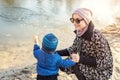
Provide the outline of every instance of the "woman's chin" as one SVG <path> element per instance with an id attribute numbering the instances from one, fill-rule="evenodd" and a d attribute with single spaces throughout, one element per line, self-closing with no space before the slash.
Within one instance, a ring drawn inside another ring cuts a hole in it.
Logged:
<path id="1" fill-rule="evenodd" d="M 81 31 L 81 29 L 80 29 L 76 29 L 74 30 Z"/>

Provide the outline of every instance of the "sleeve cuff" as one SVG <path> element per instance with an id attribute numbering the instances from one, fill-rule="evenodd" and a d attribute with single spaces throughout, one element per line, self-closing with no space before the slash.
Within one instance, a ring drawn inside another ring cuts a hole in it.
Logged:
<path id="1" fill-rule="evenodd" d="M 97 65 L 96 58 L 94 57 L 90 57 L 80 56 L 79 64 L 80 63 L 81 63 L 85 65 L 88 65 L 93 67 L 97 67 Z"/>

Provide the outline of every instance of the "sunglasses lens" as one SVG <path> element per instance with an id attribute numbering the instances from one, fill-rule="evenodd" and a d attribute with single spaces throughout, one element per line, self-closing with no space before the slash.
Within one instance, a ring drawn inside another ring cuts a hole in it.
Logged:
<path id="1" fill-rule="evenodd" d="M 70 18 L 70 20 L 73 24 L 74 23 L 74 19 L 72 18 Z"/>
<path id="2" fill-rule="evenodd" d="M 81 20 L 77 19 L 74 21 L 78 24 L 81 22 L 79 21 Z"/>

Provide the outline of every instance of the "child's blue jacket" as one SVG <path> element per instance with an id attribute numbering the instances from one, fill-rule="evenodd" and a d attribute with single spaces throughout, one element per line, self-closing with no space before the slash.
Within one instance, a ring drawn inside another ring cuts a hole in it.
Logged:
<path id="1" fill-rule="evenodd" d="M 74 62 L 70 60 L 66 60 L 62 59 L 60 55 L 56 52 L 53 54 L 47 53 L 40 49 L 39 45 L 35 44 L 34 47 L 33 51 L 34 55 L 34 56 L 37 60 L 37 68 L 36 66 L 37 73 L 38 75 L 47 76 L 54 75 L 58 74 L 59 67 L 65 67 L 63 68 L 69 67 L 75 65 L 75 62 Z"/>

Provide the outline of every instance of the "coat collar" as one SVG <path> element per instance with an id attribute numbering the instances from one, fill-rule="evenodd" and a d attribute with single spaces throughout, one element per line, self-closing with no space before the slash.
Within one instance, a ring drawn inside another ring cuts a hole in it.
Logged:
<path id="1" fill-rule="evenodd" d="M 85 39 L 85 40 L 89 40 L 90 41 L 93 33 L 94 25 L 92 22 L 92 20 L 89 24 L 88 29 L 86 31 L 81 37 Z M 75 32 L 74 30 L 75 34 L 77 33 L 76 29 Z"/>

